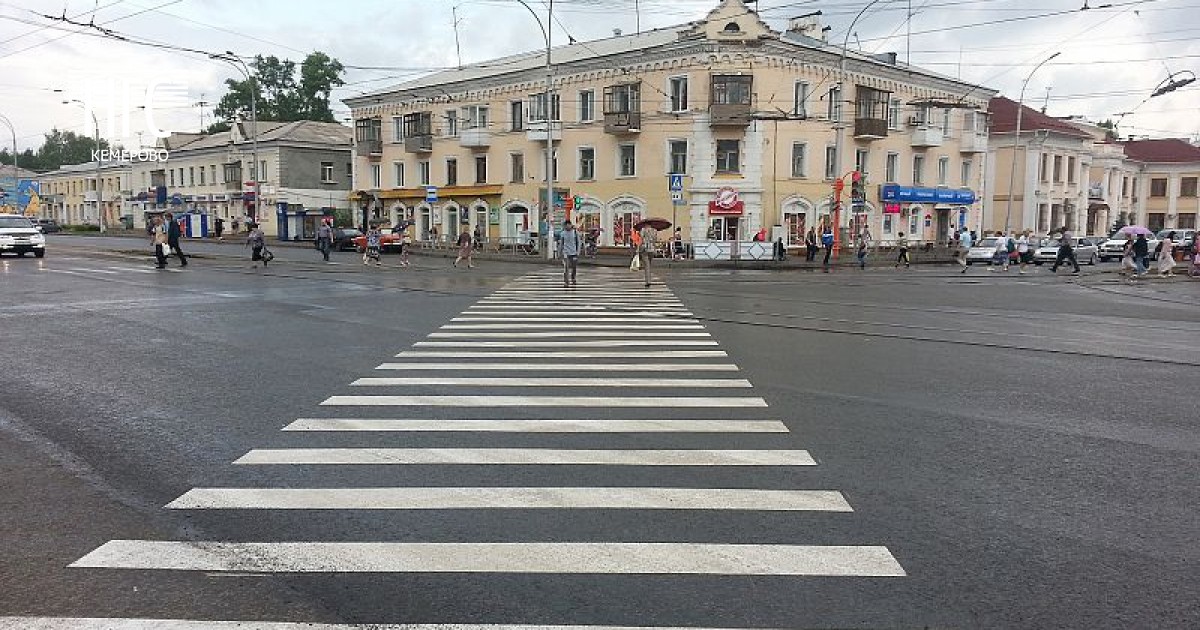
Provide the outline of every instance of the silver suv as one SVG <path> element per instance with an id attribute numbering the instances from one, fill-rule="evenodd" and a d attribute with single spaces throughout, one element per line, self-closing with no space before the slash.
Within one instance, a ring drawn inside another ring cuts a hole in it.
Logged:
<path id="1" fill-rule="evenodd" d="M 46 243 L 45 237 L 26 216 L 12 214 L 0 214 L 0 254 L 15 252 L 19 257 L 31 252 L 38 258 L 44 258 L 46 251 L 45 247 Z"/>

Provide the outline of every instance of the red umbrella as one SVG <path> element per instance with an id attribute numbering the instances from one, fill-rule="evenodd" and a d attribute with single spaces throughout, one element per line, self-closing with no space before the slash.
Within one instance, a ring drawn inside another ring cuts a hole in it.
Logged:
<path id="1" fill-rule="evenodd" d="M 670 228 L 673 224 L 669 221 L 662 218 L 647 218 L 639 221 L 633 225 L 633 229 L 639 230 L 646 226 L 650 226 L 656 230 L 664 230 Z"/>

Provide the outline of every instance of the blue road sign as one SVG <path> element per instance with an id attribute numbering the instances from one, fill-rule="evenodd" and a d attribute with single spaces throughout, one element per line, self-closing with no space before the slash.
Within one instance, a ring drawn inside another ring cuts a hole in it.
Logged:
<path id="1" fill-rule="evenodd" d="M 436 186 L 427 186 L 425 189 L 425 201 L 431 203 L 438 201 L 438 192 Z"/>
<path id="2" fill-rule="evenodd" d="M 673 192 L 679 192 L 683 191 L 683 175 L 679 174 L 669 174 L 669 189 Z"/>

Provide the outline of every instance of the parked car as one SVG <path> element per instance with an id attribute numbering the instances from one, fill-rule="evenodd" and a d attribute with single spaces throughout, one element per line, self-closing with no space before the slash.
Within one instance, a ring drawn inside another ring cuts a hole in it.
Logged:
<path id="1" fill-rule="evenodd" d="M 333 249 L 336 251 L 348 251 L 356 249 L 355 240 L 363 235 L 362 232 L 354 228 L 335 228 L 333 231 Z"/>
<path id="2" fill-rule="evenodd" d="M 981 263 L 990 264 L 1001 239 L 998 237 L 989 237 L 981 240 L 969 249 L 966 259 L 969 265 L 977 262 Z"/>
<path id="3" fill-rule="evenodd" d="M 37 219 L 37 225 L 42 232 L 47 234 L 52 233 L 57 233 L 62 231 L 61 226 L 53 219 Z"/>
<path id="4" fill-rule="evenodd" d="M 390 251 L 399 251 L 404 235 L 403 231 L 382 232 L 380 239 L 380 249 L 381 253 L 386 253 Z M 360 235 L 354 239 L 356 251 L 363 252 L 366 247 L 366 236 L 360 233 Z"/>
<path id="5" fill-rule="evenodd" d="M 1123 257 L 1126 243 L 1134 237 L 1124 233 L 1117 233 L 1100 245 L 1099 252 L 1101 261 L 1118 260 Z M 1147 240 L 1151 257 L 1154 258 L 1154 251 L 1158 243 L 1158 239 L 1153 235 L 1147 235 Z"/>
<path id="6" fill-rule="evenodd" d="M 13 252 L 22 257 L 29 253 L 33 253 L 38 258 L 43 258 L 46 252 L 45 245 L 45 237 L 33 224 L 28 217 L 14 214 L 0 214 L 0 254 Z"/>
<path id="7" fill-rule="evenodd" d="M 1099 259 L 1099 249 L 1090 239 L 1083 237 L 1073 237 L 1073 246 L 1076 259 L 1080 264 L 1096 265 Z M 1039 266 L 1045 263 L 1052 263 L 1056 261 L 1061 239 L 1053 238 L 1045 242 L 1035 250 L 1033 260 L 1034 264 Z"/>
<path id="8" fill-rule="evenodd" d="M 1175 232 L 1175 241 L 1174 251 L 1179 251 L 1190 252 L 1196 233 L 1196 229 L 1189 229 L 1176 228 L 1172 229 L 1164 229 L 1159 231 L 1156 236 L 1157 240 L 1160 241 L 1165 238 L 1171 233 Z"/>

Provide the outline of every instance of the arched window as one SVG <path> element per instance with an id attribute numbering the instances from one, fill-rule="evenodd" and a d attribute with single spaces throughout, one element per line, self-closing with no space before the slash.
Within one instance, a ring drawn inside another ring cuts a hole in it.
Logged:
<path id="1" fill-rule="evenodd" d="M 741 31 L 740 26 L 735 22 L 730 22 L 723 27 L 723 32 L 728 34 L 733 33 L 740 33 Z"/>

